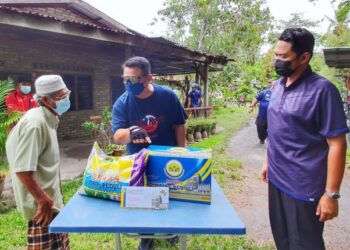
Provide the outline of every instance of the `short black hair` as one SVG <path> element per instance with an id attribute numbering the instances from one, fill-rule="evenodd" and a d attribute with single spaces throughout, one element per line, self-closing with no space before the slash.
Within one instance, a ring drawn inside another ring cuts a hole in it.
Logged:
<path id="1" fill-rule="evenodd" d="M 16 81 L 17 83 L 26 82 L 33 84 L 33 82 L 31 78 L 28 76 L 22 75 L 17 77 L 17 81 Z"/>
<path id="2" fill-rule="evenodd" d="M 278 39 L 278 40 L 287 42 L 292 44 L 292 51 L 294 51 L 298 56 L 306 52 L 310 53 L 312 58 L 315 43 L 315 39 L 312 33 L 306 29 L 302 28 L 286 28 L 281 34 Z"/>
<path id="3" fill-rule="evenodd" d="M 151 73 L 151 67 L 150 63 L 146 58 L 137 56 L 129 59 L 122 65 L 122 67 L 123 71 L 125 67 L 132 68 L 137 68 L 141 69 L 143 75 L 145 76 Z"/>

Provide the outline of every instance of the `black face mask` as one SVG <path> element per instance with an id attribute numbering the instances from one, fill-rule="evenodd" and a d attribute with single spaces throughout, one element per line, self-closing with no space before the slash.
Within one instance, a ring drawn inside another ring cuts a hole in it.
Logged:
<path id="1" fill-rule="evenodd" d="M 276 59 L 274 63 L 276 73 L 281 76 L 288 77 L 292 75 L 295 71 L 295 69 L 292 69 L 291 66 L 291 61 L 285 61 L 280 59 Z"/>

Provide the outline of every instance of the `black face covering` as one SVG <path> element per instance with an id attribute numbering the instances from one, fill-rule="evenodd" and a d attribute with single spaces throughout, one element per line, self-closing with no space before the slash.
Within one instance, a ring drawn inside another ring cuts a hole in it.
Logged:
<path id="1" fill-rule="evenodd" d="M 292 69 L 291 66 L 291 61 L 285 61 L 280 59 L 276 59 L 274 63 L 276 73 L 281 76 L 288 77 L 292 75 L 295 71 L 295 69 Z"/>

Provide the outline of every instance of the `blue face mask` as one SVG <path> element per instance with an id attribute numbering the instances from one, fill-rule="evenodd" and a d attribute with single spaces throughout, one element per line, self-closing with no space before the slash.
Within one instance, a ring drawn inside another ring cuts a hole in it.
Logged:
<path id="1" fill-rule="evenodd" d="M 138 95 L 142 93 L 144 89 L 144 84 L 142 83 L 135 83 L 127 82 L 125 83 L 126 89 L 127 91 L 133 95 Z"/>
<path id="2" fill-rule="evenodd" d="M 31 86 L 29 86 L 21 85 L 20 88 L 21 92 L 25 95 L 31 92 Z"/>
<path id="3" fill-rule="evenodd" d="M 67 97 L 59 101 L 56 101 L 56 109 L 53 109 L 60 115 L 61 115 L 67 111 L 68 111 L 70 107 L 70 103 L 69 96 L 67 96 Z"/>

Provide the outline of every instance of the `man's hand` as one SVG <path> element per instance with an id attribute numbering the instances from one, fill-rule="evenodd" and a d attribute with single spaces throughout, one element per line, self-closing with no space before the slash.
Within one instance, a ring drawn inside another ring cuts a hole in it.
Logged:
<path id="1" fill-rule="evenodd" d="M 143 128 L 136 126 L 132 126 L 129 128 L 130 134 L 130 139 L 134 144 L 143 143 L 151 143 L 151 140 L 148 134 Z"/>
<path id="2" fill-rule="evenodd" d="M 248 113 L 252 113 L 253 111 L 253 107 L 251 105 L 248 110 Z"/>
<path id="3" fill-rule="evenodd" d="M 22 184 L 26 189 L 34 198 L 37 204 L 37 208 L 36 213 L 33 218 L 36 223 L 40 225 L 46 226 L 47 225 L 51 222 L 52 218 L 52 209 L 54 205 L 53 201 L 49 195 L 45 192 L 36 179 L 34 175 L 34 172 L 30 171 L 28 172 L 20 172 L 16 173 L 17 177 L 18 177 Z"/>
<path id="4" fill-rule="evenodd" d="M 260 174 L 261 176 L 261 180 L 267 183 L 268 182 L 267 173 L 267 163 L 264 161 Z"/>
<path id="5" fill-rule="evenodd" d="M 42 226 L 46 226 L 51 222 L 53 213 L 52 209 L 54 204 L 53 200 L 49 197 L 47 195 L 47 197 L 43 199 L 38 201 L 38 205 L 36 213 L 33 218 L 35 222 L 36 223 Z"/>
<path id="6" fill-rule="evenodd" d="M 320 200 L 317 207 L 316 211 L 316 215 L 319 216 L 319 221 L 322 222 L 333 219 L 333 218 L 338 216 L 338 212 L 339 208 L 338 205 L 338 201 L 330 198 L 326 195 L 323 195 Z"/>

